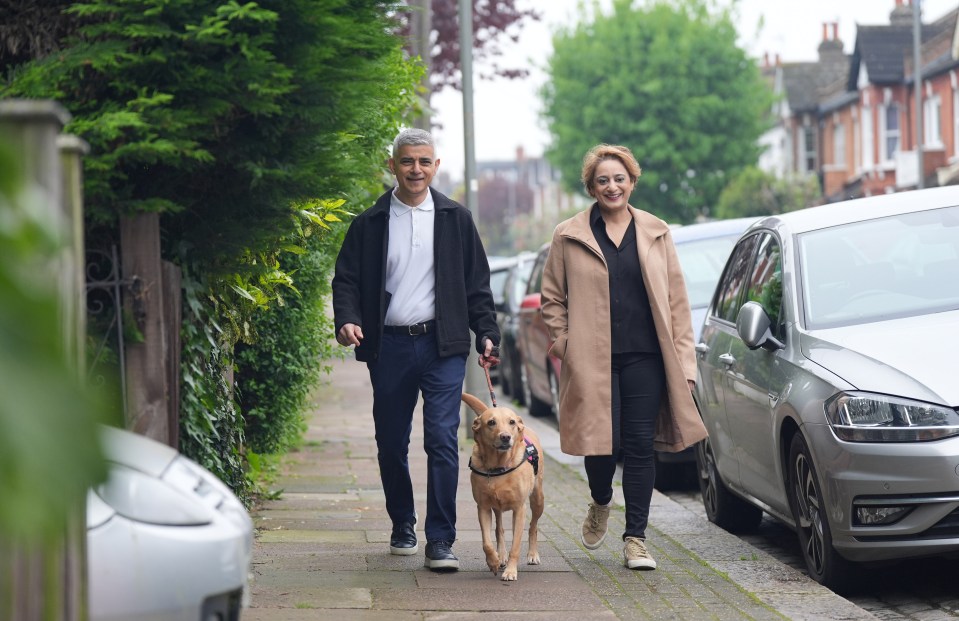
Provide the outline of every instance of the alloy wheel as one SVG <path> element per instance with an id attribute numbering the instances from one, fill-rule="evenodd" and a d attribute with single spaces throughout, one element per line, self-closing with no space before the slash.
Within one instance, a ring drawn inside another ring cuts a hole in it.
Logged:
<path id="1" fill-rule="evenodd" d="M 814 565 L 817 574 L 822 574 L 824 567 L 825 543 L 824 538 L 821 508 L 821 504 L 807 456 L 803 453 L 799 453 L 796 457 L 793 465 L 794 473 L 794 495 L 798 514 L 797 526 L 807 559 Z"/>

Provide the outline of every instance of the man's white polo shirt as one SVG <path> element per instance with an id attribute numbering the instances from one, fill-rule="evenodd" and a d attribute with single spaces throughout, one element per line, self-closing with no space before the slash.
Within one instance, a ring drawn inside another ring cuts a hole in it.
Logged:
<path id="1" fill-rule="evenodd" d="M 387 255 L 386 290 L 393 295 L 386 314 L 385 324 L 401 326 L 418 324 L 435 318 L 435 283 L 433 242 L 435 209 L 431 192 L 418 207 L 410 207 L 397 198 L 394 190 L 391 199 L 389 226 L 389 239 Z"/>

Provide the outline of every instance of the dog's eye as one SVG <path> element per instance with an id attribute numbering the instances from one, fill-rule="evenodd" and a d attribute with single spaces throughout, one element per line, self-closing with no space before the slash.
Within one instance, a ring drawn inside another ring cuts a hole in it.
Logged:
<path id="1" fill-rule="evenodd" d="M 509 422 L 511 426 L 515 426 L 516 425 L 516 421 L 513 419 L 512 418 Z"/>
<path id="2" fill-rule="evenodd" d="M 490 419 L 487 423 L 487 426 L 490 427 L 495 427 L 496 423 L 495 420 Z"/>

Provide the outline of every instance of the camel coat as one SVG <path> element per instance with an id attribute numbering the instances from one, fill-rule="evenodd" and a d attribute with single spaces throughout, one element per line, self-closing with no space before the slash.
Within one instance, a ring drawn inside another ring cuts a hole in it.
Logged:
<path id="1" fill-rule="evenodd" d="M 560 382 L 560 427 L 562 452 L 573 455 L 608 455 L 612 453 L 612 405 L 611 366 L 612 357 L 608 271 L 602 251 L 591 231 L 589 220 L 591 207 L 561 223 L 555 229 L 544 270 L 541 290 L 542 312 L 552 340 L 551 353 L 563 361 Z M 690 309 L 682 272 L 667 224 L 651 214 L 629 206 L 635 226 L 640 265 L 664 362 L 667 384 L 658 418 L 654 446 L 659 451 L 678 452 L 704 439 L 707 433 L 694 402 L 687 381 L 696 379 L 696 365 Z"/>

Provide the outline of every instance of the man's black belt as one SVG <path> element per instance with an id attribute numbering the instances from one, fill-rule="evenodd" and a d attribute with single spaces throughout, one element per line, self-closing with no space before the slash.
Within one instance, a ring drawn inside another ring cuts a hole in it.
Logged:
<path id="1" fill-rule="evenodd" d="M 384 325 L 384 333 L 389 334 L 394 334 L 414 336 L 422 335 L 428 333 L 432 333 L 435 329 L 435 320 L 432 320 L 414 325 L 402 326 L 398 326 Z"/>

